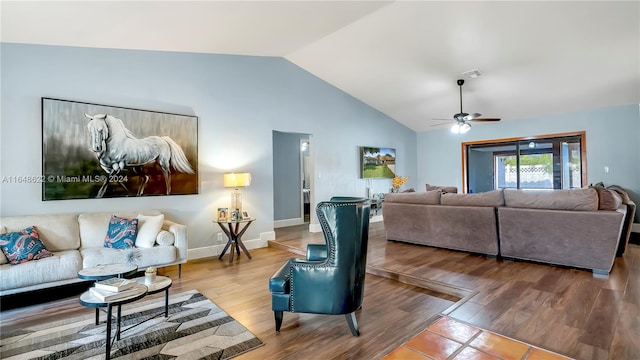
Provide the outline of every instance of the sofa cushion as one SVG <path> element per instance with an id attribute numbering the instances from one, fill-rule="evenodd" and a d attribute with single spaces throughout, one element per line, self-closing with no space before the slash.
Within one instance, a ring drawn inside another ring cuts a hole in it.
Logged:
<path id="1" fill-rule="evenodd" d="M 0 235 L 0 247 L 7 259 L 9 264 L 15 265 L 28 262 L 32 260 L 37 260 L 52 256 L 53 255 L 45 246 L 39 238 L 39 234 L 34 226 L 30 226 L 20 231 L 5 233 Z"/>
<path id="2" fill-rule="evenodd" d="M 69 250 L 77 250 L 80 246 L 80 241 L 78 223 L 78 214 L 56 214 L 54 215 L 36 215 L 20 216 L 2 217 L 0 220 L 0 225 L 5 226 L 8 232 L 19 231 L 30 226 L 35 225 L 41 240 L 49 251 L 55 252 Z M 104 239 L 104 231 L 102 236 Z"/>
<path id="3" fill-rule="evenodd" d="M 457 193 L 458 191 L 457 187 L 451 186 L 435 186 L 427 184 L 426 185 L 426 191 L 431 191 L 438 190 L 442 192 L 443 193 Z"/>
<path id="4" fill-rule="evenodd" d="M 599 203 L 598 208 L 600 210 L 607 210 L 614 211 L 619 208 L 622 204 L 622 199 L 620 195 L 616 192 L 602 187 L 595 187 L 596 192 L 597 190 Z"/>
<path id="5" fill-rule="evenodd" d="M 123 218 L 113 215 L 111 218 L 104 241 L 104 248 L 110 248 L 119 249 L 134 248 L 137 234 L 138 219 L 134 218 Z"/>
<path id="6" fill-rule="evenodd" d="M 390 193 L 385 195 L 385 202 L 406 203 L 413 204 L 440 205 L 441 190 L 436 190 L 434 191 L 428 191 L 424 193 Z"/>
<path id="7" fill-rule="evenodd" d="M 131 260 L 140 269 L 161 264 L 169 264 L 174 262 L 178 259 L 177 254 L 177 248 L 173 246 L 155 246 L 152 248 L 116 249 L 100 247 L 81 249 L 83 267 L 93 267 L 100 264 L 119 263 L 127 263 L 131 257 L 131 252 L 134 251 L 138 254 Z"/>
<path id="8" fill-rule="evenodd" d="M 548 209 L 555 210 L 598 211 L 598 198 L 596 190 L 592 188 L 584 189 L 557 190 L 549 191 L 528 191 L 509 189 L 504 189 L 504 199 L 506 207 L 523 208 Z"/>
<path id="9" fill-rule="evenodd" d="M 136 247 L 148 248 L 153 247 L 156 241 L 156 238 L 162 227 L 164 219 L 164 214 L 154 215 L 147 215 L 139 214 L 137 218 L 138 218 L 138 232 L 135 244 Z"/>
<path id="10" fill-rule="evenodd" d="M 460 206 L 482 206 L 495 207 L 504 206 L 503 190 L 499 189 L 482 193 L 463 194 L 451 193 L 446 193 L 442 194 L 441 201 L 441 205 Z"/>
<path id="11" fill-rule="evenodd" d="M 0 281 L 0 290 L 3 291 L 41 284 L 46 284 L 64 280 L 72 280 L 77 279 L 77 274 L 82 268 L 82 261 L 79 250 L 69 250 L 67 251 L 55 252 L 52 256 L 36 261 L 32 261 L 15 266 L 12 266 L 8 264 L 0 265 L 2 276 L 2 281 Z"/>
<path id="12" fill-rule="evenodd" d="M 170 232 L 165 230 L 161 230 L 158 234 L 156 240 L 157 244 L 161 246 L 173 246 L 175 242 L 175 236 Z"/>

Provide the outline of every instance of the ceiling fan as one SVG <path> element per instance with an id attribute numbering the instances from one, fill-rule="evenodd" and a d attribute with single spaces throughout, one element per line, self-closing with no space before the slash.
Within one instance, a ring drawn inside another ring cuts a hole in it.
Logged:
<path id="1" fill-rule="evenodd" d="M 491 122 L 500 121 L 500 118 L 480 118 L 481 114 L 477 113 L 471 113 L 471 114 L 463 112 L 462 105 L 462 87 L 464 83 L 464 79 L 458 79 L 457 83 L 459 87 L 460 95 L 460 112 L 453 115 L 453 119 L 455 123 L 450 130 L 454 133 L 465 133 L 470 130 L 471 126 L 468 122 L 472 121 L 477 122 Z M 445 124 L 437 124 L 431 126 L 440 126 Z M 437 120 L 445 120 L 443 119 L 434 119 Z"/>

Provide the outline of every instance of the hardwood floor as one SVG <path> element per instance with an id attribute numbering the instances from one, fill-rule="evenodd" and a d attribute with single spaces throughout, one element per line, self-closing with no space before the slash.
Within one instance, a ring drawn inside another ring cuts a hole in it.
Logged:
<path id="1" fill-rule="evenodd" d="M 529 343 L 576 359 L 640 359 L 640 245 L 631 245 L 623 257 L 618 258 L 609 277 L 596 279 L 590 272 L 525 262 L 517 262 L 458 252 L 387 241 L 382 223 L 371 223 L 368 261 L 369 271 L 383 276 L 367 275 L 364 304 L 358 318 L 362 335 L 357 338 L 351 336 L 344 317 L 286 313 L 281 332 L 275 333 L 267 280 L 291 254 L 282 248 L 290 248 L 299 253 L 309 243 L 322 243 L 322 234 L 309 234 L 304 227 L 277 229 L 277 241 L 268 248 L 252 250 L 252 261 L 243 256 L 232 264 L 213 258 L 190 261 L 183 266 L 183 278 L 177 279 L 177 267 L 161 268 L 161 274 L 171 276 L 174 281 L 171 293 L 197 289 L 259 337 L 266 345 L 237 358 L 241 359 L 380 359 L 428 327 L 439 314 L 444 313 L 458 321 Z M 92 312 L 78 304 L 76 295 L 64 299 L 0 313 L 0 327 L 4 330 L 46 322 L 53 319 Z M 385 277 L 396 278 L 419 286 L 408 285 Z M 420 286 L 436 286 L 435 291 L 425 290 Z"/>

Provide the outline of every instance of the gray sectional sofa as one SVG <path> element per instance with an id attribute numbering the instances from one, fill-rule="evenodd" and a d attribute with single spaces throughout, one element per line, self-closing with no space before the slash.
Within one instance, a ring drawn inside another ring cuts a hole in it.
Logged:
<path id="1" fill-rule="evenodd" d="M 635 208 L 633 204 L 623 204 L 619 199 L 607 192 L 611 199 L 603 199 L 594 188 L 581 189 L 547 191 L 497 190 L 484 193 L 468 194 L 442 193 L 438 191 L 429 191 L 425 193 L 387 194 L 383 206 L 383 217 L 388 240 L 400 241 L 483 254 L 589 269 L 597 273 L 609 273 L 619 249 L 629 238 L 623 231 L 625 223 L 633 213 L 627 209 Z"/>

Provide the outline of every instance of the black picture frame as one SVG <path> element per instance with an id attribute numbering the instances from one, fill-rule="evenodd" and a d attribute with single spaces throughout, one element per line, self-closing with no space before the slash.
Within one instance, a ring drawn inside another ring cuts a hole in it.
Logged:
<path id="1" fill-rule="evenodd" d="M 364 179 L 375 179 L 394 178 L 396 175 L 395 164 L 396 166 L 396 148 L 384 147 L 360 146 L 360 177 Z"/>
<path id="2" fill-rule="evenodd" d="M 42 104 L 42 200 L 55 200 L 130 197 L 198 194 L 198 118 L 193 116 L 43 97 Z"/>

